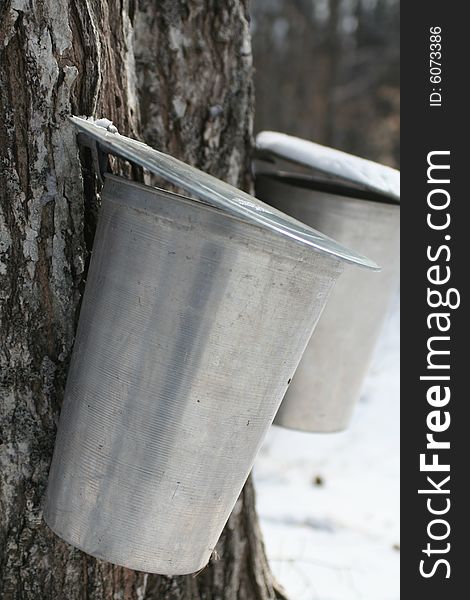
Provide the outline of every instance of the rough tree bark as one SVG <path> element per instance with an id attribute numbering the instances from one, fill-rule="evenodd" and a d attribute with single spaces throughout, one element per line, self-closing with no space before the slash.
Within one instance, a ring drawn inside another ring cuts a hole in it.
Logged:
<path id="1" fill-rule="evenodd" d="M 79 599 L 95 600 L 240 599 L 266 599 L 280 596 L 268 569 L 257 522 L 252 484 L 247 482 L 217 548 L 218 557 L 200 575 L 172 578 L 149 576 L 93 559 L 61 541 L 43 524 L 41 509 L 66 374 L 99 204 L 88 157 L 84 155 L 80 166 L 74 133 L 66 118 L 70 113 L 109 117 L 123 133 L 139 137 L 237 185 L 249 186 L 247 163 L 251 136 L 253 104 L 250 41 L 245 0 L 206 0 L 146 2 L 99 0 L 8 0 L 0 6 L 0 304 L 1 332 L 0 361 L 0 596 L 2 600 Z"/>

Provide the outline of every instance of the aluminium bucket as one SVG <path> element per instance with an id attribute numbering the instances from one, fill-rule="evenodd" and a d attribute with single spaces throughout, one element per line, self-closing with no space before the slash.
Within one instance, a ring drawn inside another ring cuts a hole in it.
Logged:
<path id="1" fill-rule="evenodd" d="M 328 432 L 341 431 L 347 427 L 358 399 L 391 298 L 398 285 L 399 257 L 399 171 L 288 135 L 272 132 L 261 132 L 256 139 L 255 177 L 256 195 L 263 201 L 363 254 L 372 257 L 383 269 L 378 273 L 348 269 L 338 281 L 323 312 L 274 421 L 276 425 L 311 432 Z"/>
<path id="2" fill-rule="evenodd" d="M 148 169 L 193 194 L 198 200 L 105 174 L 102 202 L 49 478 L 44 517 L 50 528 L 66 541 L 96 557 L 136 570 L 171 575 L 194 573 L 206 565 L 243 486 L 332 287 L 347 262 L 374 269 L 375 264 L 230 186 L 136 141 L 108 131 L 89 120 L 73 119 L 81 134 L 97 145 L 98 151 L 118 155 Z"/>

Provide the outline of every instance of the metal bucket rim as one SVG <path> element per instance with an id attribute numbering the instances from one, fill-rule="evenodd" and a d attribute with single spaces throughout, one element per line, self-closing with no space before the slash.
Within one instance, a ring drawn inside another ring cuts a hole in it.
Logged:
<path id="1" fill-rule="evenodd" d="M 79 132 L 92 141 L 97 151 L 119 157 L 144 168 L 194 195 L 227 212 L 241 216 L 294 241 L 304 245 L 314 251 L 333 256 L 339 261 L 355 265 L 359 267 L 379 272 L 380 267 L 372 260 L 344 246 L 335 240 L 262 202 L 258 199 L 218 178 L 210 175 L 192 166 L 136 140 L 119 134 L 116 129 L 103 128 L 98 121 L 72 116 L 70 118 Z"/>
<path id="2" fill-rule="evenodd" d="M 256 172 L 264 173 L 282 170 L 282 162 L 292 166 L 294 173 L 309 174 L 316 172 L 324 174 L 335 180 L 337 184 L 344 183 L 355 186 L 359 189 L 371 190 L 378 194 L 385 196 L 399 203 L 400 199 L 399 183 L 400 177 L 400 170 L 343 151 L 294 136 L 279 132 L 266 130 L 258 133 L 256 139 L 255 164 L 257 158 L 262 160 L 261 166 L 255 168 Z M 276 167 L 279 162 L 280 166 Z"/>
<path id="3" fill-rule="evenodd" d="M 367 203 L 387 205 L 400 210 L 400 200 L 390 196 L 377 192 L 360 188 L 351 187 L 338 183 L 330 184 L 316 179 L 312 176 L 305 174 L 295 172 L 279 171 L 274 171 L 270 172 L 261 170 L 256 175 L 256 179 L 268 179 L 274 182 L 313 192 L 317 192 L 326 195 L 330 195 L 348 201 L 352 200 Z"/>
<path id="4" fill-rule="evenodd" d="M 266 228 L 253 221 L 244 219 L 234 214 L 225 211 L 201 200 L 192 198 L 188 196 L 156 186 L 134 181 L 121 176 L 108 173 L 104 173 L 105 181 L 112 182 L 120 186 L 133 188 L 152 195 L 168 196 L 171 200 L 179 202 L 193 209 L 197 208 L 241 224 L 249 230 L 256 230 L 260 242 L 267 237 L 279 241 L 279 248 L 285 248 L 287 252 L 282 252 L 283 256 L 298 260 L 302 256 L 311 257 L 314 249 L 313 256 L 320 255 L 343 265 L 345 261 L 335 255 L 316 248 L 311 249 L 293 239 Z M 158 209 L 152 210 L 151 206 L 137 205 L 126 200 L 114 197 L 104 188 L 102 189 L 106 195 L 106 200 L 134 210 L 142 211 L 147 214 L 158 215 Z"/>

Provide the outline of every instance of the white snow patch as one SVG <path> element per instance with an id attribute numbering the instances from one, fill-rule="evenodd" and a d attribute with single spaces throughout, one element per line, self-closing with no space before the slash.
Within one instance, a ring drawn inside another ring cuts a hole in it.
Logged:
<path id="1" fill-rule="evenodd" d="M 276 427 L 272 428 L 262 448 L 254 469 L 258 507 L 268 555 L 274 573 L 291 598 L 297 600 L 397 600 L 399 596 L 399 306 L 397 297 L 386 323 L 362 396 L 349 430 L 338 434 L 306 434 Z"/>

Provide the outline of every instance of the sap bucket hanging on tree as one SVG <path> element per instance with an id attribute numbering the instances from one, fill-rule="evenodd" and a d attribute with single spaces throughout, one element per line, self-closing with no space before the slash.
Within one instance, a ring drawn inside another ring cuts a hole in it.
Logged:
<path id="1" fill-rule="evenodd" d="M 104 173 L 101 208 L 60 419 L 44 514 L 46 522 L 60 537 L 96 557 L 137 570 L 173 575 L 194 572 L 206 565 L 253 464 L 254 458 L 270 425 L 330 291 L 345 261 L 372 268 L 376 265 L 244 193 L 173 158 L 86 120 L 73 118 L 84 142 L 93 145 L 96 157 L 112 154 L 145 168 L 193 195 L 198 201 Z"/>
<path id="2" fill-rule="evenodd" d="M 373 258 L 382 268 L 380 274 L 348 269 L 337 283 L 308 345 L 275 420 L 275 424 L 311 432 L 328 432 L 342 430 L 348 425 L 363 382 L 390 299 L 397 285 L 399 265 L 399 171 L 317 144 L 275 132 L 262 132 L 257 136 L 254 168 L 257 197 L 310 226 L 356 250 Z"/>

